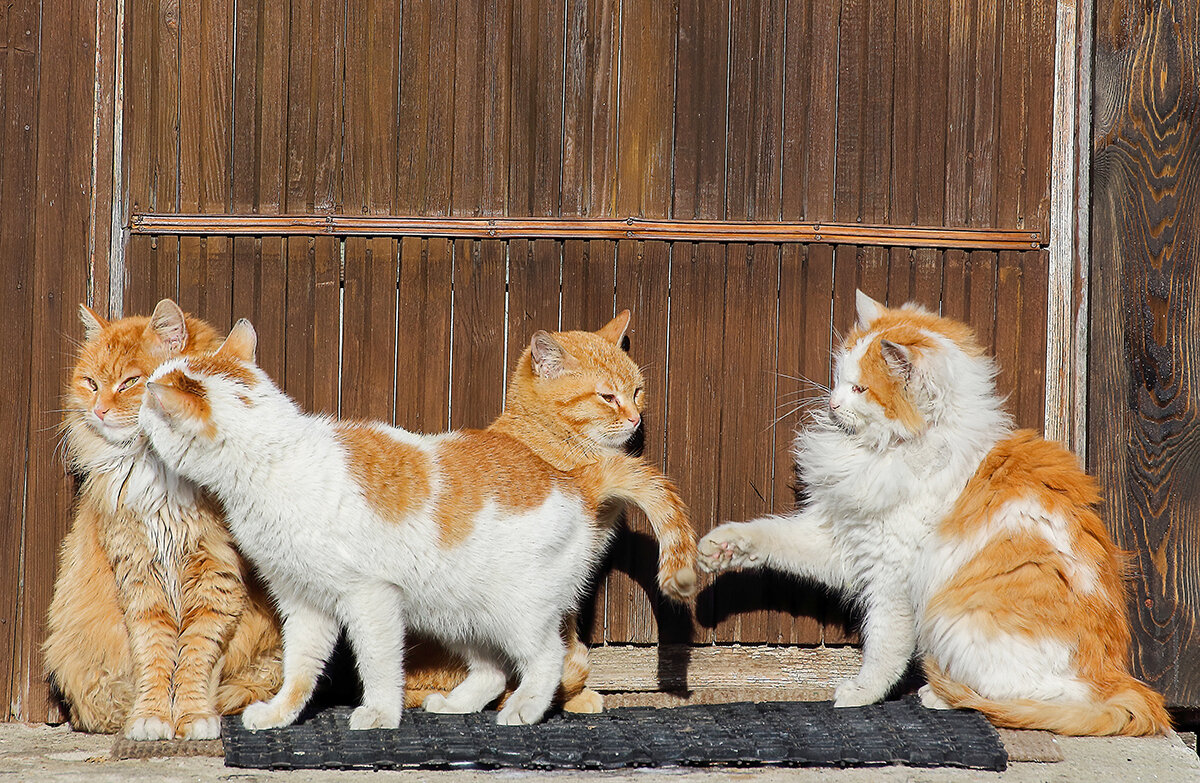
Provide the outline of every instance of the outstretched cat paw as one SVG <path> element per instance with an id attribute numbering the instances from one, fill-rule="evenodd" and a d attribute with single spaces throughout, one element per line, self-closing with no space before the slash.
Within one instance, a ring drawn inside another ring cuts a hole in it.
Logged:
<path id="1" fill-rule="evenodd" d="M 354 730 L 360 730 L 380 728 L 398 728 L 400 721 L 400 711 L 396 709 L 387 709 L 369 705 L 362 705 L 352 711 L 349 721 L 349 729 Z"/>
<path id="2" fill-rule="evenodd" d="M 179 720 L 175 733 L 176 739 L 191 740 L 204 740 L 215 739 L 220 736 L 220 719 L 216 714 L 202 715 L 193 715 L 185 716 Z"/>
<path id="3" fill-rule="evenodd" d="M 427 712 L 445 714 L 462 714 L 474 711 L 459 706 L 452 703 L 448 697 L 441 693 L 432 693 L 425 698 L 421 707 Z"/>
<path id="4" fill-rule="evenodd" d="M 754 543 L 745 526 L 739 523 L 726 523 L 709 532 L 699 541 L 699 564 L 701 569 L 709 573 L 760 566 L 760 556 Z"/>
<path id="5" fill-rule="evenodd" d="M 164 740 L 173 738 L 175 733 L 173 728 L 169 722 L 157 716 L 148 716 L 133 719 L 127 726 L 123 735 L 128 739 L 138 741 L 145 741 Z"/>

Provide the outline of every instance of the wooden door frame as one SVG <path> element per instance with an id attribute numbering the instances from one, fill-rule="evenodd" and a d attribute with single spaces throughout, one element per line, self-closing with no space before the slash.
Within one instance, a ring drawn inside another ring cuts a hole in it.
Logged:
<path id="1" fill-rule="evenodd" d="M 1092 39 L 1094 0 L 1056 0 L 1055 70 L 1051 167 L 1051 203 L 1049 221 L 1049 281 L 1047 295 L 1047 333 L 1044 405 L 1044 431 L 1047 438 L 1059 441 L 1073 450 L 1082 464 L 1086 464 L 1087 422 L 1087 381 L 1090 200 Z"/>

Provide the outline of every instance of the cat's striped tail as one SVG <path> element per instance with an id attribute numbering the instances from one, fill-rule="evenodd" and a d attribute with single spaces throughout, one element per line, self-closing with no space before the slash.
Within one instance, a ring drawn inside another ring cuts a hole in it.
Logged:
<path id="1" fill-rule="evenodd" d="M 985 698 L 969 687 L 950 679 L 935 662 L 926 657 L 924 669 L 931 688 L 938 696 L 952 707 L 974 709 L 982 713 L 996 726 L 1005 728 L 1046 730 L 1064 735 L 1087 736 L 1106 736 L 1117 735 L 1140 736 L 1162 734 L 1170 729 L 1170 719 L 1160 695 L 1141 682 L 1128 675 L 1124 686 L 1103 701 L 1059 703 L 1024 699 L 997 701 Z"/>
<path id="2" fill-rule="evenodd" d="M 670 480 L 639 458 L 624 455 L 606 457 L 577 469 L 584 486 L 603 517 L 615 515 L 623 506 L 632 505 L 643 511 L 649 520 L 659 545 L 658 583 L 665 594 L 676 601 L 687 602 L 695 594 L 698 586 L 696 569 L 697 555 L 696 536 L 688 518 L 686 507 Z"/>

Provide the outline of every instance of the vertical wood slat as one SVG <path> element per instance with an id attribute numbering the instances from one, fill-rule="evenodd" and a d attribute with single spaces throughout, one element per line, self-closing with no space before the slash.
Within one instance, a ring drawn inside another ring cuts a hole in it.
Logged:
<path id="1" fill-rule="evenodd" d="M 0 436 L 8 446 L 2 454 L 3 512 L 10 521 L 0 533 L 0 667 L 0 677 L 4 677 L 0 720 L 21 717 L 20 655 L 23 636 L 20 622 L 23 597 L 21 593 L 25 539 L 24 520 L 31 434 L 47 425 L 29 398 L 28 381 L 33 377 L 34 357 L 44 349 L 32 324 L 35 307 L 33 292 L 38 270 L 34 261 L 36 249 L 36 178 L 9 174 L 38 170 L 37 141 L 43 132 L 38 122 L 39 96 L 37 85 L 39 47 L 26 31 L 37 30 L 38 1 L 24 0 L 9 7 L 4 41 L 5 47 L 0 56 L 4 77 L 0 85 L 0 117 L 3 121 L 1 142 L 5 151 L 0 176 L 0 247 L 12 260 L 0 293 L 0 302 L 6 315 L 0 327 L 11 364 L 0 387 Z"/>
<path id="2" fill-rule="evenodd" d="M 1134 670 L 1165 695 L 1169 705 L 1200 707 L 1200 603 L 1196 599 L 1200 576 L 1200 505 L 1197 501 L 1200 449 L 1197 335 L 1200 324 L 1200 228 L 1195 201 L 1200 180 L 1200 125 L 1195 108 L 1200 101 L 1200 13 L 1195 5 L 1158 3 L 1130 6 L 1103 0 L 1095 4 L 1095 47 L 1091 147 L 1091 318 L 1088 361 L 1088 461 L 1105 491 L 1103 515 L 1120 547 L 1132 553 L 1128 567 Z"/>

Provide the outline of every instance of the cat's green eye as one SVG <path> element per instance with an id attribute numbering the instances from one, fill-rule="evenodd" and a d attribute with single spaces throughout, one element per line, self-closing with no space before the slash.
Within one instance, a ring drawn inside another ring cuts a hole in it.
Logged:
<path id="1" fill-rule="evenodd" d="M 124 380 L 119 387 L 119 391 L 126 391 L 141 380 L 141 375 L 137 376 L 132 376 Z"/>
<path id="2" fill-rule="evenodd" d="M 89 377 L 85 377 L 84 380 L 90 389 L 90 390 L 94 392 L 98 390 L 98 385 L 93 379 Z"/>

